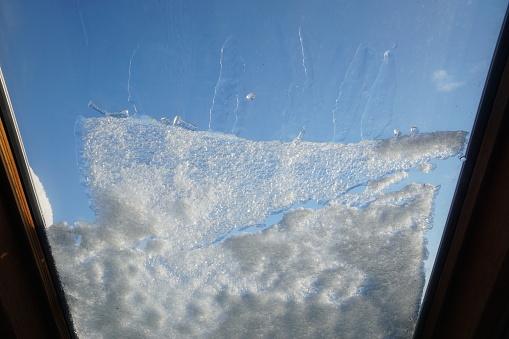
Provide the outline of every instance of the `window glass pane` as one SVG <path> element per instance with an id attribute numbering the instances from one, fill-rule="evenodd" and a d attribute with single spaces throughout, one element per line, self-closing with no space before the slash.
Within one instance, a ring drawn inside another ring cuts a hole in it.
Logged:
<path id="1" fill-rule="evenodd" d="M 26 1 L 0 2 L 0 59 L 31 167 L 40 178 L 39 190 L 47 222 L 47 232 L 79 337 L 235 337 L 244 336 L 305 337 L 410 337 L 415 324 L 426 280 L 432 267 L 491 59 L 508 1 L 367 1 L 276 1 L 119 1 L 112 3 L 78 0 Z"/>

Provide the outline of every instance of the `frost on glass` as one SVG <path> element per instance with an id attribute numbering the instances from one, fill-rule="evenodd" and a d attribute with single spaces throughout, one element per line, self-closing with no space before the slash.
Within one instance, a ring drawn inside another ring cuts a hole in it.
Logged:
<path id="1" fill-rule="evenodd" d="M 256 142 L 225 134 L 191 130 L 177 124 L 166 124 L 142 115 L 138 118 L 80 118 L 77 125 L 81 151 L 83 176 L 97 216 L 95 223 L 56 224 L 48 228 L 48 235 L 78 334 L 82 338 L 142 337 L 161 338 L 203 337 L 218 338 L 257 337 L 295 338 L 342 337 L 371 338 L 410 337 L 415 324 L 424 283 L 423 261 L 426 257 L 424 233 L 430 226 L 433 202 L 438 188 L 425 183 L 413 183 L 395 190 L 387 190 L 406 178 L 410 169 L 432 170 L 434 159 L 443 159 L 461 154 L 466 138 L 466 132 L 440 132 L 404 135 L 387 139 L 365 140 L 355 144 L 268 141 Z M 273 225 L 265 225 L 267 218 L 283 211 L 283 220 Z M 318 208 L 291 207 L 311 200 L 317 201 Z M 354 189 L 365 185 L 363 192 Z"/>

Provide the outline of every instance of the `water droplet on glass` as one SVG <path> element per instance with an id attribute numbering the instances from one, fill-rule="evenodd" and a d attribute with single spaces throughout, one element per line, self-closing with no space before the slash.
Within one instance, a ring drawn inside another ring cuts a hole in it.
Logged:
<path id="1" fill-rule="evenodd" d="M 255 98 L 256 97 L 254 93 L 249 93 L 246 97 L 246 99 L 253 101 Z"/>
<path id="2" fill-rule="evenodd" d="M 402 134 L 400 130 L 396 129 L 394 129 L 394 136 L 396 137 L 400 137 Z"/>
<path id="3" fill-rule="evenodd" d="M 410 130 L 411 134 L 418 134 L 419 132 L 419 131 L 418 127 L 414 126 L 412 126 Z"/>
<path id="4" fill-rule="evenodd" d="M 459 159 L 461 162 L 465 162 L 467 159 L 465 155 L 461 155 L 460 154 Z"/>

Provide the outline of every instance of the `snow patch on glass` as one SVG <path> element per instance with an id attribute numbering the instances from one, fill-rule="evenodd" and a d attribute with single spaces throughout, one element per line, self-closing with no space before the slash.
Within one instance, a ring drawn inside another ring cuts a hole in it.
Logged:
<path id="1" fill-rule="evenodd" d="M 424 233 L 429 227 L 436 187 L 414 182 L 397 191 L 387 192 L 386 187 L 407 178 L 409 169 L 426 167 L 430 160 L 458 156 L 463 150 L 467 132 L 438 132 L 343 144 L 301 142 L 255 142 L 229 135 L 195 131 L 164 124 L 144 116 L 137 119 L 81 118 L 78 122 L 83 174 L 97 217 L 95 223 L 54 224 L 47 231 L 78 334 L 81 338 L 138 337 L 196 337 L 229 338 L 254 336 L 307 338 L 326 337 L 411 337 L 415 325 L 424 282 L 423 261 L 426 256 Z M 226 237 L 233 231 L 263 224 L 267 217 L 286 210 L 282 221 L 260 232 L 242 232 Z M 289 207 L 312 199 L 323 204 L 319 210 Z M 367 186 L 363 193 L 348 192 L 359 185 Z"/>

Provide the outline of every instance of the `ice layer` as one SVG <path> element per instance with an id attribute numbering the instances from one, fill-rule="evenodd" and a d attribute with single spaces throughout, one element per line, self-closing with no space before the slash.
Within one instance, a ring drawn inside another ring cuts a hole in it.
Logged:
<path id="1" fill-rule="evenodd" d="M 83 175 L 97 217 L 95 223 L 53 224 L 47 231 L 78 335 L 82 338 L 201 338 L 405 338 L 411 336 L 415 324 L 424 282 L 423 261 L 426 256 L 424 233 L 429 227 L 436 187 L 421 183 L 410 184 L 397 191 L 387 191 L 388 186 L 403 179 L 411 168 L 431 168 L 430 161 L 460 155 L 465 144 L 466 132 L 434 132 L 347 144 L 269 141 L 255 142 L 225 134 L 196 131 L 160 123 L 144 115 L 140 118 L 80 118 L 77 124 Z M 286 211 L 281 222 L 258 232 L 240 232 L 247 227 L 263 225 L 269 215 Z M 313 199 L 323 204 L 321 209 L 291 208 L 294 204 Z M 364 192 L 353 194 L 348 191 L 361 185 L 366 185 Z"/>

